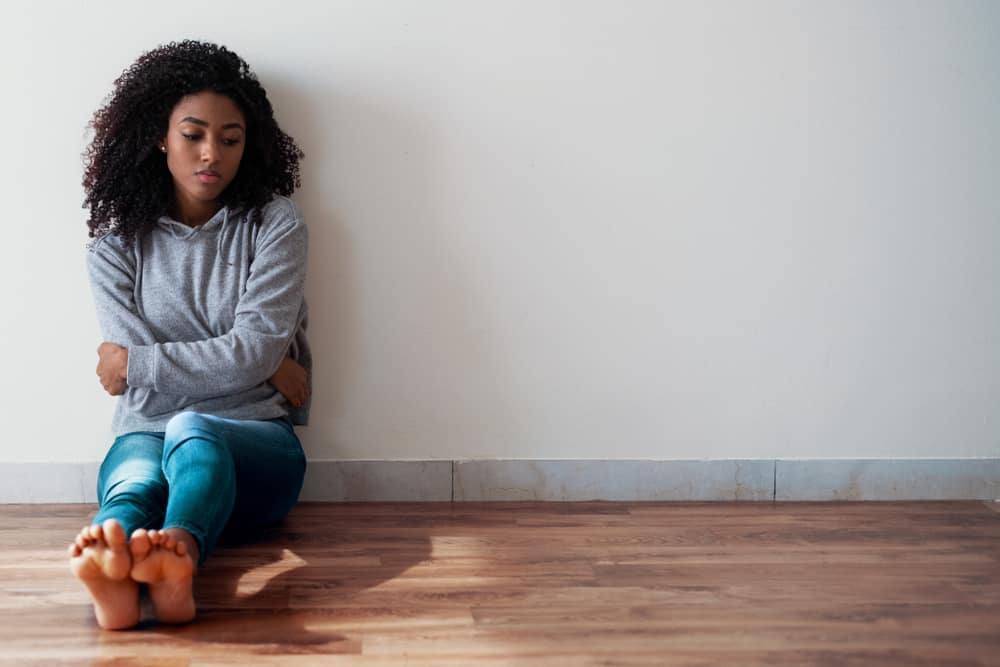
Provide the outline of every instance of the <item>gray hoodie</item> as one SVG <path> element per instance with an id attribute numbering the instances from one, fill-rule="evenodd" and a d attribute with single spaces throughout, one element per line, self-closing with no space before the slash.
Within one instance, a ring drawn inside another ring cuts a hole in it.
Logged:
<path id="1" fill-rule="evenodd" d="M 204 225 L 193 228 L 164 216 L 130 249 L 114 233 L 95 240 L 87 254 L 87 265 L 103 340 L 128 348 L 127 390 L 118 400 L 112 426 L 115 435 L 136 431 L 163 431 L 169 418 L 182 411 L 194 411 L 234 419 L 268 419 L 288 415 L 295 424 L 307 424 L 309 406 L 293 409 L 268 381 L 287 354 L 307 369 L 311 381 L 311 354 L 305 335 L 307 311 L 304 295 L 307 249 L 307 230 L 298 207 L 288 198 L 277 196 L 263 208 L 256 224 L 246 223 L 245 212 L 224 207 Z"/>

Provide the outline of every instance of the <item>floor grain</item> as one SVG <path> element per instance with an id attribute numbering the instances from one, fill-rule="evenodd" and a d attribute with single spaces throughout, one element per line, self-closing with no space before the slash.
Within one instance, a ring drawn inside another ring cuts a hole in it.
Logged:
<path id="1" fill-rule="evenodd" d="M 1000 515 L 991 502 L 855 503 L 408 503 L 300 504 L 282 526 L 252 541 L 221 545 L 195 581 L 199 620 L 184 627 L 166 627 L 149 620 L 133 631 L 105 632 L 96 626 L 85 590 L 70 576 L 65 549 L 96 509 L 90 505 L 1 505 L 0 514 L 0 663 L 27 665 L 539 665 L 1000 665 Z"/>

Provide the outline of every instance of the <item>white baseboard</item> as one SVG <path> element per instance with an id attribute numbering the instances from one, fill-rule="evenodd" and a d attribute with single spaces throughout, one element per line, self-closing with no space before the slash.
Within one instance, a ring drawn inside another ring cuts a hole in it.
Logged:
<path id="1" fill-rule="evenodd" d="M 555 501 L 603 500 L 634 501 L 768 501 L 1000 499 L 1000 459 L 831 459 L 797 460 L 749 459 L 745 460 L 544 460 L 310 461 L 301 497 L 303 501 L 502 501 L 532 500 Z M 0 503 L 96 503 L 96 482 L 99 463 L 0 463 Z"/>

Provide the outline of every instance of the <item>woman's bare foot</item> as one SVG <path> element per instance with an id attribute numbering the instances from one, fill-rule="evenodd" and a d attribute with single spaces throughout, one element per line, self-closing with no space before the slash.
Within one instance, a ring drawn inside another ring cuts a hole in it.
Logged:
<path id="1" fill-rule="evenodd" d="M 179 539 L 172 533 L 180 529 L 169 529 L 165 531 L 137 529 L 133 534 L 130 543 L 132 559 L 131 576 L 134 581 L 148 583 L 150 598 L 157 618 L 163 623 L 183 623 L 193 620 L 196 611 L 193 595 L 193 580 L 195 565 L 186 538 Z"/>
<path id="2" fill-rule="evenodd" d="M 124 530 L 116 519 L 108 519 L 101 525 L 84 527 L 69 548 L 72 572 L 88 589 L 92 597 L 97 621 L 102 628 L 110 630 L 130 628 L 139 623 L 140 615 L 138 584 L 129 576 L 132 565 L 132 557 Z"/>

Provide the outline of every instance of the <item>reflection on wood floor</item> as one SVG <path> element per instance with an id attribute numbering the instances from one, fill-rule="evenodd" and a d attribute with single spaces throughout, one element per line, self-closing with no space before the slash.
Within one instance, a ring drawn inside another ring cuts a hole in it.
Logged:
<path id="1" fill-rule="evenodd" d="M 867 503 L 301 503 L 282 526 L 252 542 L 220 545 L 195 582 L 200 618 L 186 627 L 165 627 L 148 621 L 131 631 L 107 632 L 97 628 L 85 589 L 70 576 L 66 546 L 97 509 L 91 505 L 2 505 L 0 513 L 0 663 L 23 665 L 98 664 L 131 665 L 774 665 L 1000 665 L 1000 515 L 994 504 L 971 501 Z"/>

